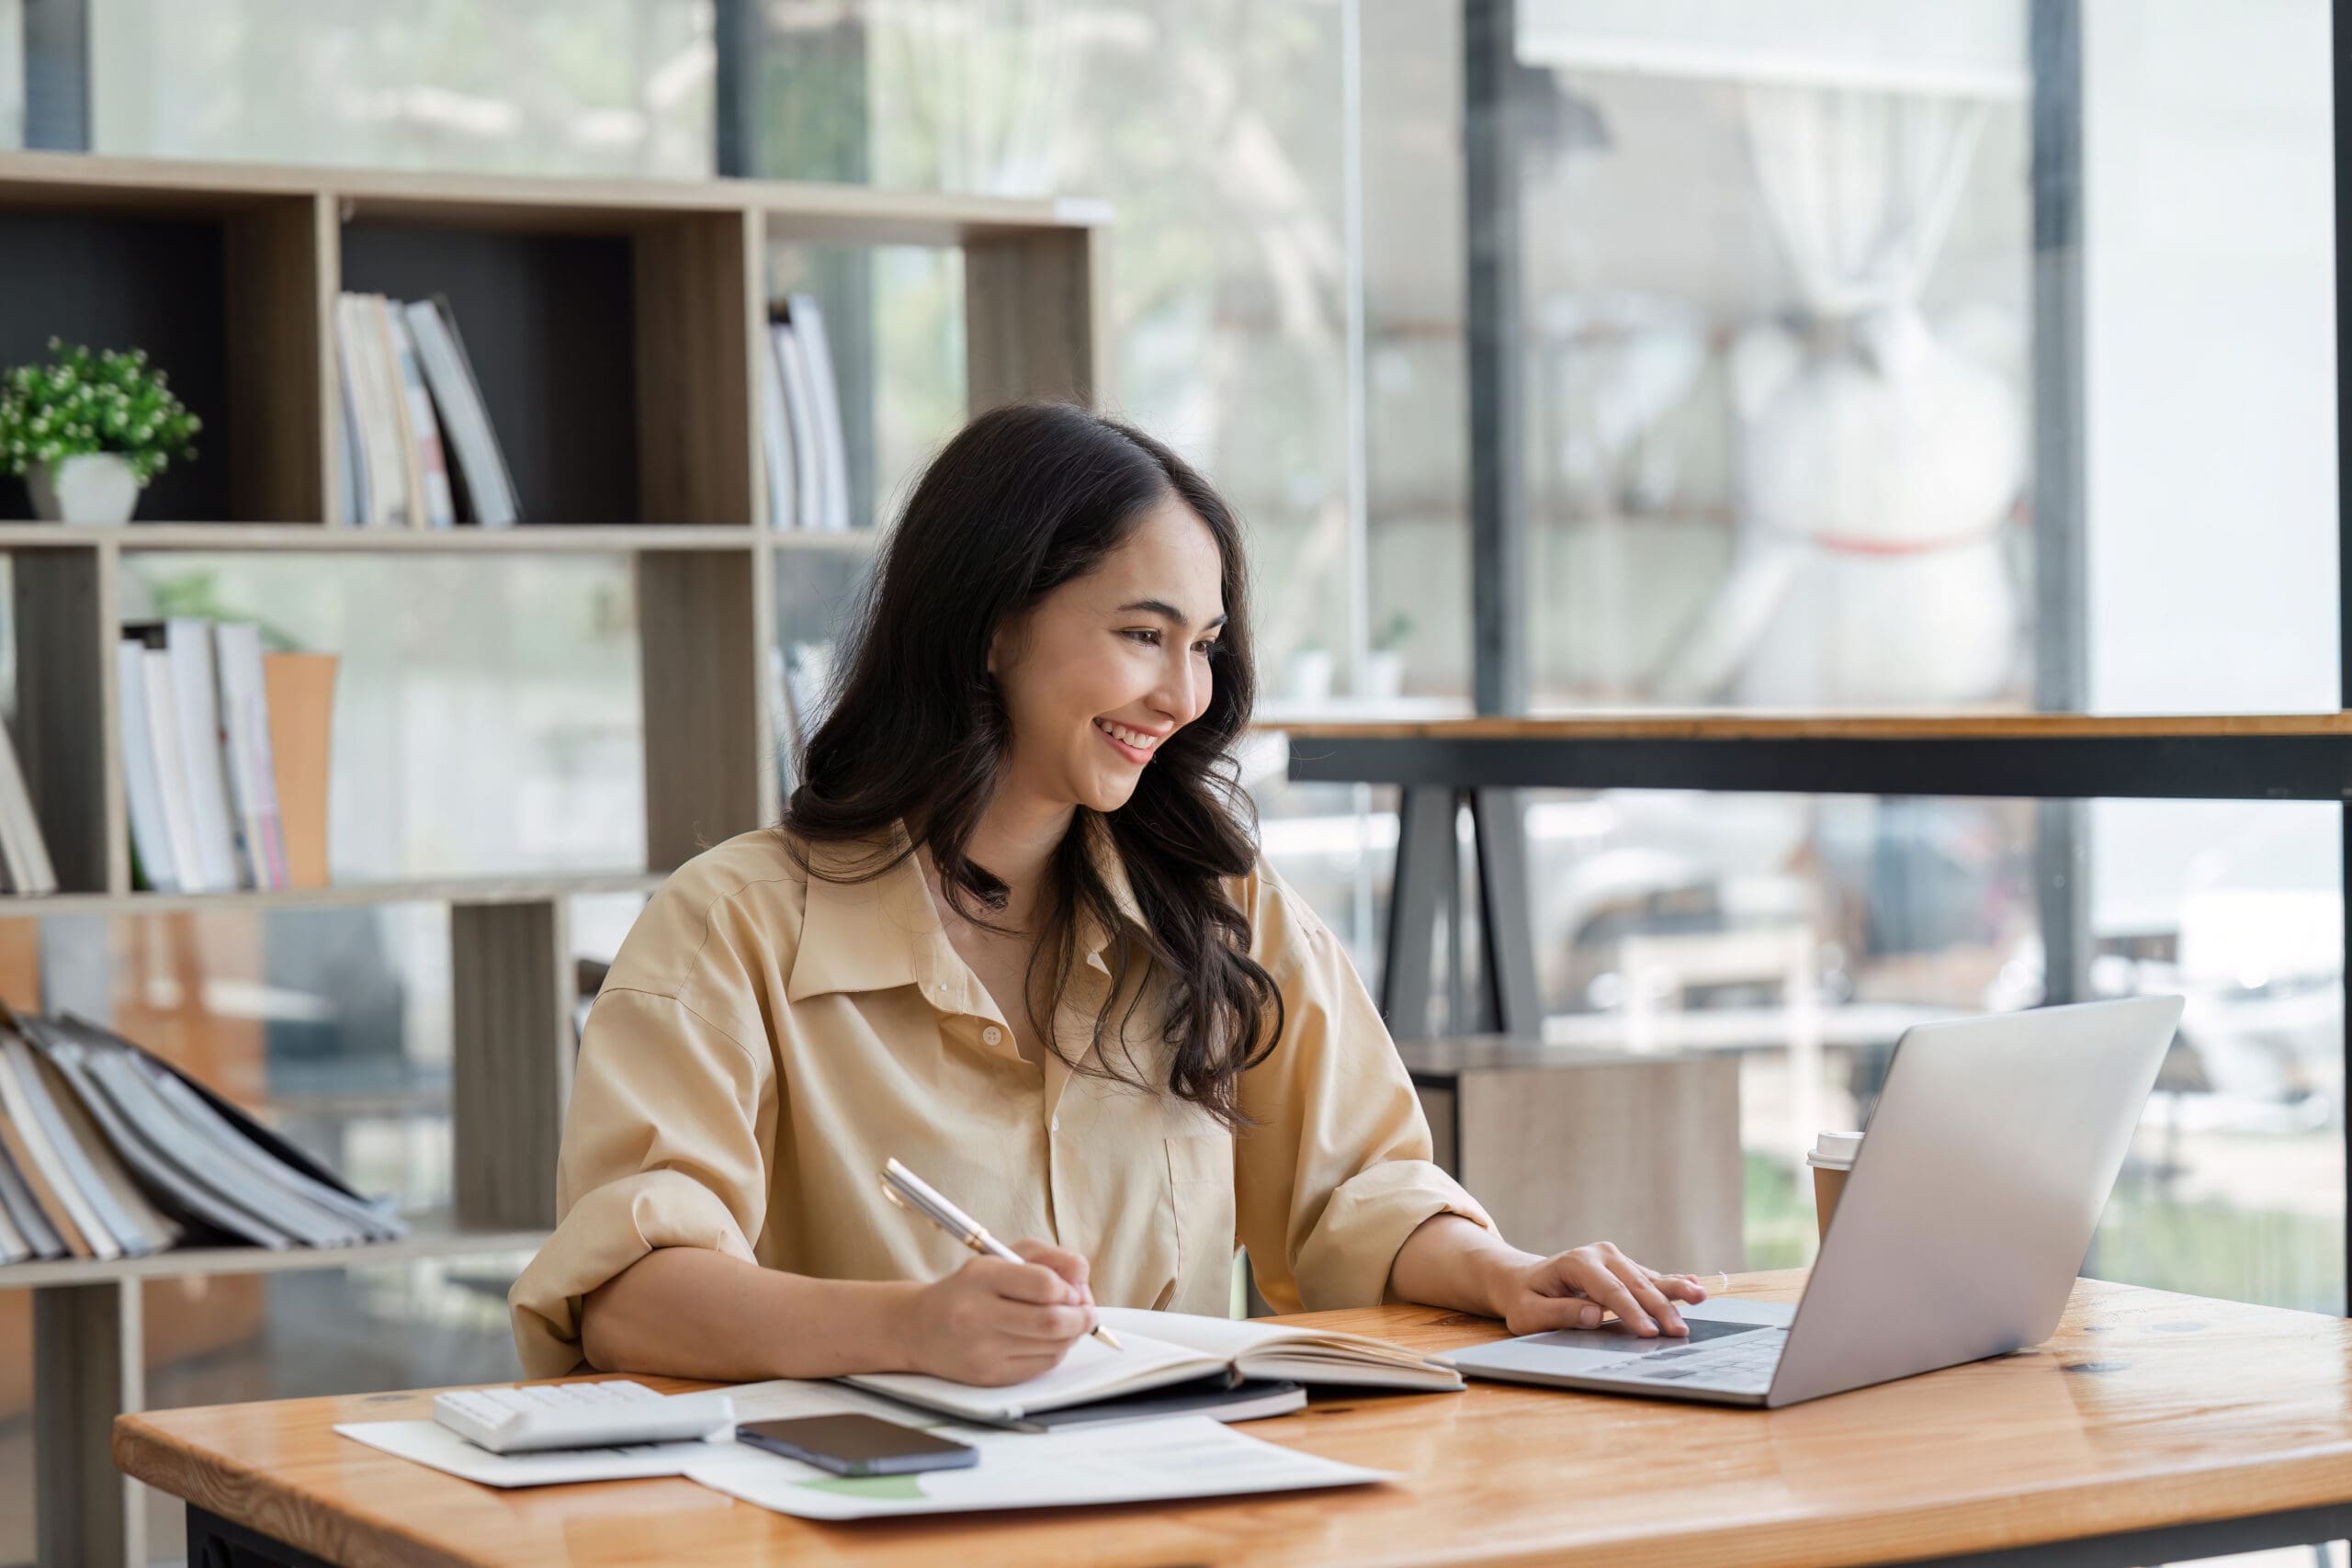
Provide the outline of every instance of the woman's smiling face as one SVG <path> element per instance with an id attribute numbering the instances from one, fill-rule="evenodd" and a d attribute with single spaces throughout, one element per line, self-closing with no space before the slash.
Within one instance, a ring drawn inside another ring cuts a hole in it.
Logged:
<path id="1" fill-rule="evenodd" d="M 1108 812 L 1125 805 L 1159 743 L 1206 711 L 1212 693 L 1212 653 L 1225 619 L 1222 557 L 1209 527 L 1173 494 L 1165 494 L 1092 572 L 1055 588 L 1016 624 L 998 631 L 989 662 L 1010 716 L 1012 735 L 1005 786 L 1038 800 Z"/>

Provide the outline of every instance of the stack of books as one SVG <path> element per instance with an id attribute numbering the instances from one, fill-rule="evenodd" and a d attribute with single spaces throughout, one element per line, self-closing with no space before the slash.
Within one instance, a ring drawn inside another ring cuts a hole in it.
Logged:
<path id="1" fill-rule="evenodd" d="M 17 755 L 5 725 L 0 725 L 0 891 L 20 895 L 54 893 L 59 885 Z"/>
<path id="2" fill-rule="evenodd" d="M 771 309 L 770 352 L 763 360 L 762 441 L 770 526 L 845 533 L 852 525 L 846 452 L 835 373 L 822 310 L 813 296 L 797 292 Z"/>
<path id="3" fill-rule="evenodd" d="M 345 517 L 363 525 L 446 529 L 463 521 L 487 527 L 512 526 L 518 519 L 518 500 L 449 304 L 443 297 L 402 303 L 377 294 L 345 293 L 338 299 L 336 322 L 343 412 L 337 429 Z"/>
<path id="4" fill-rule="evenodd" d="M 398 1238 L 406 1228 L 387 1206 L 362 1200 L 329 1169 L 204 1086 L 117 1034 L 68 1014 L 54 1018 L 9 1014 L 0 1028 L 0 1261 L 139 1257 L 177 1246 L 342 1247 Z"/>
<path id="5" fill-rule="evenodd" d="M 175 617 L 165 622 L 128 624 L 117 649 L 122 753 L 132 842 L 140 885 L 155 891 L 186 893 L 281 888 L 323 883 L 325 822 L 323 781 L 310 788 L 309 775 L 322 771 L 333 685 L 314 694 L 306 682 L 288 682 L 280 664 L 320 656 L 265 655 L 254 624 Z M 289 771 L 278 760 L 289 750 L 303 765 Z"/>

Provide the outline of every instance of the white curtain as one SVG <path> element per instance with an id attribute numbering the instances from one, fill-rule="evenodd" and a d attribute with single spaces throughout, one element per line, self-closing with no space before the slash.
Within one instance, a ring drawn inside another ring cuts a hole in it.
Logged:
<path id="1" fill-rule="evenodd" d="M 1918 310 L 1917 299 L 1947 235 L 1990 109 L 1980 98 L 1759 84 L 1741 89 L 1757 188 L 1804 304 L 1816 319 L 1845 329 L 1838 347 L 1760 320 L 1739 336 L 1730 363 L 1740 434 L 1737 562 L 1657 683 L 1668 700 L 1706 699 L 1729 688 L 1744 702 L 1798 706 L 1983 699 L 1998 692 L 2014 660 L 2015 593 L 2003 568 L 1996 536 L 2022 464 L 2014 393 L 1996 373 L 1940 341 Z"/>
<path id="2" fill-rule="evenodd" d="M 899 131 L 920 144 L 905 150 L 918 157 L 928 152 L 940 189 L 980 194 L 1034 196 L 1056 194 L 1057 154 L 1076 82 L 1077 31 L 1064 0 L 883 0 L 867 10 L 877 54 L 896 73 L 905 96 L 906 120 Z"/>
<path id="3" fill-rule="evenodd" d="M 1849 319 L 1910 306 L 1947 234 L 1988 110 L 1981 100 L 1792 86 L 1753 85 L 1742 95 L 1756 178 L 1777 235 L 1811 310 L 1827 317 Z"/>

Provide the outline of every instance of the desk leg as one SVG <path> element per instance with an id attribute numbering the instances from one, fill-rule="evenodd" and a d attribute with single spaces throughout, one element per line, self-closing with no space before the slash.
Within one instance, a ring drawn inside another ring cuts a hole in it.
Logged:
<path id="1" fill-rule="evenodd" d="M 1379 995 L 1381 1011 L 1392 1034 L 1409 1038 L 1424 1036 L 1430 1031 L 1431 957 L 1439 909 L 1456 872 L 1455 794 L 1450 786 L 1407 786 L 1401 791 L 1397 848 L 1392 884 L 1390 918 Z"/>
<path id="2" fill-rule="evenodd" d="M 34 1407 L 38 1561 L 45 1568 L 90 1568 L 106 1563 L 142 1568 L 147 1557 L 143 1489 L 117 1471 L 111 1457 L 111 1427 L 116 1415 L 143 1408 L 143 1339 L 141 1322 L 141 1284 L 134 1279 L 34 1288 Z"/>
<path id="3" fill-rule="evenodd" d="M 1544 1006 L 1537 986 L 1532 934 L 1532 910 L 1522 797 L 1516 789 L 1479 788 L 1470 792 L 1479 887 L 1484 972 L 1488 1017 L 1503 1034 L 1530 1042 L 1540 1038 Z"/>
<path id="4" fill-rule="evenodd" d="M 327 1561 L 213 1514 L 191 1502 L 187 1508 L 187 1568 L 332 1568 Z"/>

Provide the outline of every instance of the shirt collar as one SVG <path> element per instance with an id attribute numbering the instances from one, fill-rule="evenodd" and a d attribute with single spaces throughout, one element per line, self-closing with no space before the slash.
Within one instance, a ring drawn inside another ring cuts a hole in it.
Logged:
<path id="1" fill-rule="evenodd" d="M 803 926 L 786 992 L 790 1002 L 826 993 L 877 991 L 910 985 L 922 986 L 926 1000 L 963 1007 L 971 972 L 947 941 L 919 860 L 907 852 L 912 840 L 902 820 L 865 840 L 808 846 L 809 873 Z M 1094 812 L 1082 817 L 1088 855 L 1122 920 L 1146 931 L 1148 927 L 1108 825 Z M 1115 933 L 1083 910 L 1079 917 L 1079 948 L 1088 967 L 1109 974 L 1103 953 Z M 890 856 L 899 858 L 888 870 L 866 882 L 846 880 Z"/>

